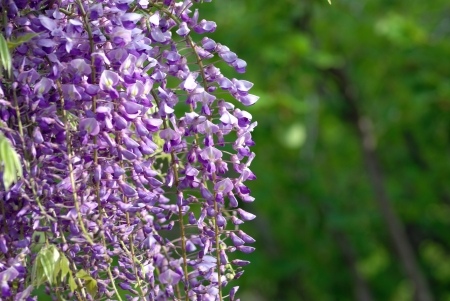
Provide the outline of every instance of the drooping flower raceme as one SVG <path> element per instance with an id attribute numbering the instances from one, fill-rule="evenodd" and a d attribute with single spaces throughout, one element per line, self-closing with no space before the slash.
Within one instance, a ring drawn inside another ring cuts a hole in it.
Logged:
<path id="1" fill-rule="evenodd" d="M 240 202 L 253 202 L 245 182 L 256 178 L 249 167 L 255 156 L 249 148 L 254 145 L 251 133 L 257 124 L 243 107 L 255 104 L 258 97 L 249 93 L 253 84 L 244 80 L 225 77 L 217 66 L 221 64 L 233 68 L 236 75 L 245 72 L 246 63 L 227 47 L 204 36 L 215 31 L 217 23 L 200 19 L 196 1 L 188 0 L 176 3 L 172 0 L 40 1 L 2 0 L 2 26 L 6 40 L 13 46 L 12 72 L 3 72 L 0 89 L 1 130 L 19 155 L 23 166 L 23 176 L 11 187 L 0 190 L 0 279 L 2 300 L 33 300 L 32 292 L 43 284 L 53 300 L 122 300 L 120 290 L 126 291 L 126 300 L 193 300 L 197 301 L 234 300 L 237 288 L 230 283 L 241 276 L 248 261 L 240 260 L 238 253 L 251 253 L 254 239 L 239 229 L 239 225 L 256 217 L 239 207 Z"/>

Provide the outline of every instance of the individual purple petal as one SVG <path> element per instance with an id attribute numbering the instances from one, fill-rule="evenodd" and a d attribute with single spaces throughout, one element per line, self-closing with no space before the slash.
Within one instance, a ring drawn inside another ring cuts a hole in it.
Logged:
<path id="1" fill-rule="evenodd" d="M 227 222 L 225 218 L 226 217 L 224 217 L 220 214 L 219 213 L 216 217 L 216 222 L 219 227 L 223 227 L 225 226 Z"/>
<path id="2" fill-rule="evenodd" d="M 120 17 L 123 27 L 130 30 L 135 28 L 136 26 L 135 24 L 143 17 L 142 14 L 134 13 L 126 13 Z"/>
<path id="3" fill-rule="evenodd" d="M 179 35 L 183 37 L 184 37 L 189 34 L 190 30 L 188 27 L 186 22 L 181 22 L 179 26 L 179 29 L 175 32 Z"/>
<path id="4" fill-rule="evenodd" d="M 260 97 L 251 94 L 247 94 L 249 95 L 243 96 L 238 97 L 238 100 L 243 104 L 246 106 L 250 106 L 254 104 L 259 98 Z"/>
<path id="5" fill-rule="evenodd" d="M 77 70 L 77 72 L 81 75 L 86 75 L 91 73 L 91 69 L 90 65 L 86 63 L 84 59 L 75 59 L 71 61 L 70 64 L 73 68 Z"/>
<path id="6" fill-rule="evenodd" d="M 186 243 L 186 251 L 189 252 L 193 252 L 197 249 L 194 243 L 193 243 L 189 240 L 187 240 Z M 194 222 L 193 224 L 195 224 Z"/>
<path id="7" fill-rule="evenodd" d="M 216 148 L 210 146 L 205 148 L 204 148 L 200 154 L 203 160 L 207 161 L 211 161 L 213 162 L 217 160 L 222 157 L 222 152 Z"/>
<path id="8" fill-rule="evenodd" d="M 46 94 L 49 91 L 53 84 L 53 81 L 45 77 L 44 77 L 35 85 L 34 89 L 34 93 L 40 95 Z"/>
<path id="9" fill-rule="evenodd" d="M 242 252 L 248 254 L 253 252 L 254 250 L 255 252 L 255 248 L 254 247 L 246 246 L 237 246 L 237 249 Z"/>
<path id="10" fill-rule="evenodd" d="M 159 135 L 161 139 L 166 140 L 164 141 L 172 140 L 176 140 L 180 138 L 180 135 L 175 131 L 169 128 L 168 129 L 162 130 Z"/>
<path id="11" fill-rule="evenodd" d="M 120 152 L 123 156 L 125 158 L 128 160 L 132 160 L 130 161 L 137 159 L 137 156 L 132 152 L 127 150 L 121 146 L 119 144 L 118 149 L 119 147 Z"/>
<path id="12" fill-rule="evenodd" d="M 245 242 L 235 234 L 232 231 L 230 234 L 230 238 L 232 241 L 234 246 L 238 247 L 239 246 L 244 245 Z"/>
<path id="13" fill-rule="evenodd" d="M 125 135 L 123 136 L 122 137 L 122 141 L 128 149 L 133 149 L 140 146 L 138 143 L 131 138 Z"/>
<path id="14" fill-rule="evenodd" d="M 238 291 L 239 287 L 240 286 L 236 286 L 234 287 L 230 290 L 229 297 L 230 301 L 234 301 L 236 292 Z"/>
<path id="15" fill-rule="evenodd" d="M 5 237 L 3 236 L 5 235 L 0 234 L 0 251 L 5 254 L 8 252 L 8 249 Z"/>
<path id="16" fill-rule="evenodd" d="M 221 77 L 221 78 L 217 80 L 217 82 L 219 85 L 221 89 L 225 90 L 229 90 L 234 87 L 232 81 L 225 77 Z"/>
<path id="17" fill-rule="evenodd" d="M 181 276 L 177 273 L 169 269 L 167 269 L 167 270 L 159 275 L 159 281 L 163 284 L 175 285 L 176 284 L 181 280 Z"/>
<path id="18" fill-rule="evenodd" d="M 2 281 L 0 285 L 1 285 L 1 289 L 2 297 L 11 297 L 12 295 L 11 290 L 9 286 L 7 281 Z"/>
<path id="19" fill-rule="evenodd" d="M 201 42 L 202 42 L 203 48 L 208 51 L 212 51 L 215 50 L 217 43 L 216 45 L 215 41 L 207 37 L 204 37 Z"/>
<path id="20" fill-rule="evenodd" d="M 211 33 L 214 32 L 217 26 L 215 22 L 211 21 L 207 21 L 203 19 L 203 20 L 196 25 L 194 27 L 194 31 L 199 34 L 203 34 L 203 33 L 207 32 Z"/>
<path id="21" fill-rule="evenodd" d="M 242 93 L 244 93 L 240 95 L 247 95 L 247 92 L 253 87 L 253 83 L 250 82 L 245 80 L 239 80 L 233 79 L 233 83 L 237 90 Z"/>
<path id="22" fill-rule="evenodd" d="M 118 85 L 119 81 L 119 76 L 114 72 L 108 70 L 104 70 L 101 75 L 99 84 L 100 88 L 104 91 L 108 91 L 114 89 Z"/>
<path id="23" fill-rule="evenodd" d="M 146 126 L 149 131 L 153 132 L 157 132 L 162 124 L 163 122 L 163 120 L 162 119 L 148 118 L 150 119 L 144 118 L 146 119 L 142 118 L 142 120 Z"/>
<path id="24" fill-rule="evenodd" d="M 213 194 L 205 187 L 203 183 L 200 186 L 200 192 L 203 198 L 209 201 L 212 201 L 214 198 Z"/>
<path id="25" fill-rule="evenodd" d="M 122 181 L 119 181 L 119 184 L 122 190 L 123 194 L 127 197 L 136 197 L 137 195 L 137 193 L 135 189 L 126 183 Z"/>
<path id="26" fill-rule="evenodd" d="M 254 243 L 256 240 L 242 231 L 243 230 L 238 230 L 238 234 L 244 242 L 249 243 Z"/>
<path id="27" fill-rule="evenodd" d="M 93 96 L 94 96 L 98 93 L 99 87 L 98 85 L 88 84 L 86 84 L 85 87 L 85 91 L 88 95 Z"/>
<path id="28" fill-rule="evenodd" d="M 137 97 L 138 96 L 143 96 L 144 90 L 144 86 L 141 81 L 137 81 L 137 82 L 127 87 L 127 95 L 131 97 L 133 99 Z"/>
<path id="29" fill-rule="evenodd" d="M 234 52 L 228 51 L 224 51 L 226 52 L 220 52 L 219 55 L 226 63 L 232 63 L 237 60 L 237 56 Z"/>
<path id="30" fill-rule="evenodd" d="M 232 192 L 230 192 L 229 191 L 228 196 L 230 202 L 230 206 L 234 208 L 237 207 L 238 207 L 238 203 L 236 198 Z"/>
<path id="31" fill-rule="evenodd" d="M 39 19 L 42 25 L 43 26 L 47 29 L 51 31 L 55 30 L 57 27 L 56 21 L 47 17 L 47 16 L 40 14 L 39 17 Z"/>
<path id="32" fill-rule="evenodd" d="M 113 119 L 115 126 L 118 130 L 121 130 L 126 128 L 128 123 L 127 122 L 124 118 L 115 112 L 113 112 Z"/>
<path id="33" fill-rule="evenodd" d="M 36 127 L 33 131 L 34 142 L 37 144 L 41 144 L 43 141 L 44 143 L 44 139 L 41 132 L 39 127 Z"/>
<path id="34" fill-rule="evenodd" d="M 227 178 L 218 182 L 214 185 L 214 189 L 215 191 L 220 193 L 225 194 L 229 193 L 233 188 L 234 186 L 232 182 L 229 178 Z"/>
<path id="35" fill-rule="evenodd" d="M 122 46 L 126 45 L 131 42 L 132 38 L 131 33 L 131 31 L 126 29 L 122 27 L 115 27 L 111 36 L 114 43 L 118 46 Z"/>
<path id="36" fill-rule="evenodd" d="M 208 120 L 205 121 L 197 126 L 197 130 L 202 134 L 210 135 L 219 131 L 219 127 Z"/>
<path id="37" fill-rule="evenodd" d="M 237 211 L 241 217 L 242 220 L 247 221 L 252 220 L 257 217 L 256 216 L 256 215 L 250 213 L 240 208 L 238 208 Z"/>
<path id="38" fill-rule="evenodd" d="M 15 280 L 19 275 L 19 273 L 16 268 L 15 268 L 12 266 L 0 273 L 0 282 L 4 282 L 11 281 Z"/>
<path id="39" fill-rule="evenodd" d="M 233 115 L 229 112 L 228 111 L 224 111 L 221 115 L 220 119 L 219 120 L 223 123 L 229 125 L 234 125 L 238 123 L 238 119 Z"/>
<path id="40" fill-rule="evenodd" d="M 26 289 L 19 293 L 15 296 L 14 301 L 19 301 L 28 300 L 27 298 L 29 297 L 34 288 L 32 285 L 29 285 Z"/>
<path id="41" fill-rule="evenodd" d="M 120 72 L 125 75 L 131 75 L 134 73 L 137 57 L 131 54 L 129 54 L 125 60 L 121 65 L 119 69 Z"/>
<path id="42" fill-rule="evenodd" d="M 74 101 L 77 100 L 81 100 L 82 98 L 82 97 L 76 86 L 72 84 L 63 84 L 62 86 L 62 90 L 64 94 L 64 96 L 70 100 Z"/>
<path id="43" fill-rule="evenodd" d="M 244 73 L 246 72 L 246 68 L 247 64 L 244 60 L 237 58 L 232 64 L 232 65 L 238 73 Z"/>
<path id="44" fill-rule="evenodd" d="M 232 259 L 231 263 L 238 266 L 245 266 L 251 263 L 250 262 L 250 261 L 241 260 L 237 259 L 233 260 Z"/>
<path id="45" fill-rule="evenodd" d="M 157 42 L 163 43 L 166 39 L 164 35 L 159 27 L 155 27 L 157 28 L 152 28 L 151 33 L 151 38 Z"/>
<path id="46" fill-rule="evenodd" d="M 128 114 L 136 114 L 141 112 L 142 110 L 142 105 L 136 103 L 132 101 L 125 101 L 121 104 L 124 106 L 125 110 Z"/>
<path id="47" fill-rule="evenodd" d="M 250 203 L 254 201 L 255 199 L 255 198 L 247 194 L 240 194 L 239 196 L 243 202 Z"/>
<path id="48" fill-rule="evenodd" d="M 97 20 L 98 18 L 103 16 L 103 5 L 102 3 L 98 3 L 93 5 L 90 7 L 90 19 L 93 20 Z"/>
<path id="49" fill-rule="evenodd" d="M 190 93 L 197 87 L 197 83 L 195 81 L 196 74 L 190 73 L 185 80 L 180 85 L 180 87 Z"/>
<path id="50" fill-rule="evenodd" d="M 100 127 L 96 119 L 94 118 L 86 118 L 82 120 L 81 120 L 79 124 L 79 126 L 80 130 L 84 130 L 88 132 L 87 133 L 93 136 L 95 136 L 99 133 L 100 129 Z"/>

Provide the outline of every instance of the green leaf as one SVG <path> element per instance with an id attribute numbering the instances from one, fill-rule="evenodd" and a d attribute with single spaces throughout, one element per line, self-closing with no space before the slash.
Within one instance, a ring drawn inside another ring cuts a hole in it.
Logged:
<path id="1" fill-rule="evenodd" d="M 12 67 L 11 57 L 10 52 L 9 52 L 7 43 L 3 35 L 1 33 L 0 35 L 0 58 L 1 67 L 5 68 L 9 75 Z"/>
<path id="2" fill-rule="evenodd" d="M 64 254 L 61 254 L 60 266 L 61 270 L 61 280 L 62 282 L 64 278 L 70 271 L 69 264 L 69 260 L 67 258 Z M 70 277 L 72 277 L 71 274 Z"/>
<path id="3" fill-rule="evenodd" d="M 0 160 L 3 164 L 3 183 L 7 191 L 12 183 L 17 181 L 17 175 L 22 178 L 22 168 L 18 154 L 16 153 L 14 149 L 10 144 L 7 138 L 0 134 Z"/>
<path id="4" fill-rule="evenodd" d="M 53 280 L 52 278 L 51 283 L 56 284 L 58 283 L 58 276 L 61 270 L 60 263 L 60 261 L 58 261 L 55 266 L 55 267 L 53 275 Z"/>
<path id="5" fill-rule="evenodd" d="M 73 292 L 78 288 L 76 287 L 78 287 L 73 277 L 71 271 L 69 274 L 69 285 L 72 293 Z"/>
<path id="6" fill-rule="evenodd" d="M 32 285 L 37 288 L 47 280 L 41 263 L 40 256 L 41 258 L 41 254 L 40 252 L 37 256 L 33 265 L 32 272 L 31 281 L 32 279 Z"/>
<path id="7" fill-rule="evenodd" d="M 84 280 L 90 280 L 94 279 L 90 276 L 90 274 L 85 271 L 83 269 L 81 270 L 76 273 L 76 277 Z"/>
<path id="8" fill-rule="evenodd" d="M 60 256 L 58 251 L 56 247 L 52 245 L 47 248 L 43 249 L 43 250 L 40 254 L 40 260 L 45 274 L 49 283 L 52 284 L 54 283 L 56 266 L 59 265 L 59 260 Z"/>
<path id="9" fill-rule="evenodd" d="M 97 281 L 91 277 L 89 273 L 83 270 L 81 270 L 76 273 L 76 277 L 81 279 L 85 280 L 85 285 L 86 289 L 91 296 L 96 296 L 94 295 L 98 292 Z"/>
<path id="10" fill-rule="evenodd" d="M 7 45 L 10 50 L 12 50 L 24 43 L 29 41 L 33 38 L 38 36 L 42 33 L 27 33 L 27 34 L 17 37 L 17 39 L 10 41 L 7 42 Z"/>
<path id="11" fill-rule="evenodd" d="M 93 279 L 92 280 L 86 281 L 85 284 L 86 289 L 89 294 L 93 297 L 95 296 L 98 290 L 97 283 L 97 281 Z"/>

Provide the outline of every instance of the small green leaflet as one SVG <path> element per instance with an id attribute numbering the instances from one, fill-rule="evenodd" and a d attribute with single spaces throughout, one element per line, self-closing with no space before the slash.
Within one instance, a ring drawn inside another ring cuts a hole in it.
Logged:
<path id="1" fill-rule="evenodd" d="M 17 37 L 17 38 L 10 41 L 6 41 L 5 37 L 1 34 L 0 35 L 0 67 L 4 68 L 7 72 L 9 74 L 11 74 L 12 65 L 12 61 L 10 51 L 13 50 L 20 45 L 29 41 L 33 38 L 38 36 L 42 33 L 28 33 Z"/>
<path id="2" fill-rule="evenodd" d="M 59 265 L 59 261 L 60 257 L 59 253 L 56 247 L 52 245 L 47 248 L 42 249 L 44 251 L 39 253 L 39 259 L 43 268 L 45 275 L 47 279 L 52 285 L 54 282 L 54 275 L 55 271 Z"/>
<path id="3" fill-rule="evenodd" d="M 73 277 L 72 276 L 71 274 L 69 278 L 69 283 L 71 291 L 72 292 L 73 292 L 77 289 L 77 285 Z"/>
<path id="4" fill-rule="evenodd" d="M 65 276 L 69 273 L 70 273 L 69 277 L 72 278 L 71 272 L 69 266 L 69 262 L 65 255 L 62 254 L 62 257 L 60 261 L 61 277 L 61 281 L 63 281 Z"/>
<path id="5" fill-rule="evenodd" d="M 12 62 L 10 53 L 8 47 L 7 42 L 4 37 L 3 34 L 0 34 L 0 67 L 4 68 L 7 72 L 9 75 L 12 67 Z"/>
<path id="6" fill-rule="evenodd" d="M 7 47 L 8 45 L 9 50 L 12 50 L 24 43 L 28 42 L 29 41 L 33 38 L 38 36 L 42 33 L 27 33 L 27 34 L 19 36 L 18 38 L 7 42 Z"/>
<path id="7" fill-rule="evenodd" d="M 97 281 L 90 276 L 90 274 L 83 270 L 81 270 L 76 273 L 76 277 L 81 279 L 85 280 L 85 287 L 87 291 L 91 296 L 95 296 L 98 290 L 97 283 Z"/>
<path id="8" fill-rule="evenodd" d="M 72 293 L 77 287 L 74 278 L 70 269 L 70 263 L 64 253 L 60 252 L 57 247 L 53 245 L 49 245 L 42 248 L 37 255 L 32 270 L 32 284 L 35 288 L 39 288 L 45 281 L 51 285 L 58 285 L 65 282 L 63 280 L 67 279 Z M 94 279 L 90 278 L 91 281 L 95 281 L 95 283 L 91 283 L 92 292 L 97 286 L 97 283 Z M 60 273 L 61 277 L 58 277 Z"/>
<path id="9" fill-rule="evenodd" d="M 5 187 L 5 190 L 8 190 L 12 183 L 17 181 L 17 177 L 23 177 L 22 170 L 22 166 L 18 155 L 13 148 L 6 137 L 0 134 L 0 163 L 3 163 L 3 183 Z"/>

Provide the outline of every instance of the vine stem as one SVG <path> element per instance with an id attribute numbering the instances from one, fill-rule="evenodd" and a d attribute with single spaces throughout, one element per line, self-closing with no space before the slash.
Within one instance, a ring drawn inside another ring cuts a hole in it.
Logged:
<path id="1" fill-rule="evenodd" d="M 99 223 L 101 230 L 101 237 L 102 243 L 105 249 L 107 249 L 106 238 L 104 233 L 103 214 L 99 192 L 100 190 L 100 184 L 98 181 L 95 185 L 95 191 L 97 203 L 99 210 Z M 92 30 L 89 23 L 85 10 L 80 0 L 77 0 L 83 19 L 85 28 L 89 38 L 90 46 L 90 51 L 92 55 L 95 51 L 95 44 L 93 39 Z M 116 286 L 111 270 L 110 265 L 107 265 L 107 273 L 114 291 L 119 301 L 122 301 L 121 297 Z M 93 84 L 97 83 L 96 82 L 96 72 L 94 62 L 94 58 L 91 54 L 91 78 Z M 97 105 L 97 97 L 93 95 L 92 100 L 92 109 L 94 114 L 96 113 Z M 98 166 L 98 150 L 99 149 L 95 148 L 93 162 L 94 160 L 94 166 Z M 94 136 L 93 140 L 93 144 L 96 145 L 97 143 L 97 136 Z M 105 253 L 105 260 L 107 255 Z"/>
<path id="2" fill-rule="evenodd" d="M 181 207 L 181 203 L 178 207 L 179 222 L 181 235 L 182 252 L 183 260 L 183 270 L 186 281 L 184 291 L 185 289 L 185 300 L 188 301 L 189 297 L 187 291 L 189 286 L 189 282 L 187 266 L 186 240 L 185 233 L 185 229 L 183 217 Z M 175 158 L 175 154 L 172 149 L 171 154 L 172 167 L 174 172 L 175 186 L 177 187 L 179 183 L 179 178 L 177 164 Z M 159 107 L 158 97 L 152 89 L 151 93 L 154 98 L 157 105 Z M 169 128 L 166 118 L 163 118 L 163 125 L 164 129 Z"/>
<path id="3" fill-rule="evenodd" d="M 223 299 L 222 294 L 221 280 L 220 261 L 220 250 L 219 233 L 219 229 L 217 223 L 217 214 L 219 213 L 219 209 L 216 200 L 216 192 L 214 192 L 214 206 L 215 214 L 213 220 L 215 227 L 215 234 L 216 254 L 217 266 L 219 295 L 220 301 L 224 300 Z M 190 45 L 192 50 L 196 57 L 197 63 L 199 67 L 203 83 L 205 92 L 208 86 L 207 83 L 202 60 L 195 48 L 195 43 L 189 33 L 186 38 Z M 176 16 L 166 9 L 161 5 L 154 2 L 152 5 L 165 13 L 173 20 L 179 25 L 181 23 Z M 216 176 L 213 172 L 213 185 L 216 181 Z M 196 137 L 197 146 L 198 144 L 198 138 Z M 212 116 L 209 116 L 208 119 L 211 120 Z M 192 105 L 190 105 L 192 112 L 193 110 Z"/>
<path id="4" fill-rule="evenodd" d="M 223 299 L 222 294 L 221 280 L 220 261 L 220 250 L 219 233 L 219 229 L 217 223 L 217 215 L 219 212 L 219 210 L 216 199 L 216 192 L 214 190 L 214 203 L 215 217 L 214 215 L 213 220 L 215 227 L 215 237 L 216 251 L 217 269 L 218 277 L 219 295 L 220 301 L 224 300 Z M 195 43 L 189 33 L 186 38 L 190 45 L 192 50 L 196 57 L 197 63 L 199 67 L 203 83 L 205 92 L 208 86 L 207 83 L 202 60 L 195 48 Z M 179 25 L 181 22 L 169 11 L 160 5 L 156 4 L 152 4 L 165 13 L 171 18 Z M 216 181 L 216 176 L 213 172 L 213 185 Z M 211 116 L 209 116 L 208 120 L 211 120 Z M 192 104 L 191 106 L 191 112 L 192 110 Z M 197 143 L 198 146 L 198 140 Z"/>
<path id="5" fill-rule="evenodd" d="M 75 179 L 73 174 L 72 155 L 73 157 L 71 144 L 69 132 L 70 133 L 69 123 L 67 119 L 67 114 L 64 108 L 64 97 L 62 91 L 62 87 L 60 81 L 56 80 L 58 91 L 60 96 L 61 106 L 61 112 L 63 117 L 63 121 L 65 125 L 66 137 L 67 151 L 69 174 L 72 190 L 72 194 L 75 208 L 77 212 L 78 221 L 82 230 L 87 241 L 92 245 L 94 244 L 91 238 L 84 225 L 81 214 L 80 207 L 78 203 L 78 196 L 76 190 Z"/>

